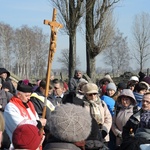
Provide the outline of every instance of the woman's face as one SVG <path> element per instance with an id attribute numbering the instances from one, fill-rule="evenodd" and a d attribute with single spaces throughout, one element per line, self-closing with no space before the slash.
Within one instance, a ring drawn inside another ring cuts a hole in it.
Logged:
<path id="1" fill-rule="evenodd" d="M 111 97 L 115 94 L 115 91 L 111 89 L 110 89 L 108 90 L 107 91 L 107 95 Z"/>
<path id="2" fill-rule="evenodd" d="M 131 99 L 129 97 L 125 96 L 124 96 L 122 97 L 121 98 L 121 102 L 124 107 L 128 107 L 131 103 Z"/>
<path id="3" fill-rule="evenodd" d="M 143 95 L 148 91 L 145 89 L 142 90 L 140 90 L 139 93 Z"/>
<path id="4" fill-rule="evenodd" d="M 86 94 L 87 100 L 93 100 L 93 101 L 97 100 L 97 98 L 98 94 L 96 93 L 89 93 L 91 94 Z"/>

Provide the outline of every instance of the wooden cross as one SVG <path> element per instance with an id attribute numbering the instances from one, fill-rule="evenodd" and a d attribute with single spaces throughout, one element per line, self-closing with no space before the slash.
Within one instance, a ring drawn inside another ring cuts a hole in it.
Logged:
<path id="1" fill-rule="evenodd" d="M 44 20 L 44 24 L 46 24 L 50 26 L 51 28 L 51 32 L 50 43 L 49 50 L 48 63 L 47 67 L 46 82 L 45 97 L 43 110 L 42 114 L 42 118 L 45 118 L 46 112 L 47 99 L 49 90 L 50 81 L 50 77 L 52 65 L 52 59 L 53 61 L 54 54 L 56 51 L 56 47 L 57 31 L 60 30 L 58 29 L 63 27 L 63 25 L 61 24 L 56 22 L 56 10 L 54 7 L 53 12 L 53 14 L 52 21 L 46 20 Z M 43 129 L 42 127 L 41 134 Z"/>
<path id="2" fill-rule="evenodd" d="M 57 13 L 55 7 L 53 10 L 53 14 L 52 21 L 46 20 L 44 20 L 44 24 L 49 25 L 51 28 L 51 37 L 50 46 L 50 50 L 53 51 L 54 54 L 56 51 L 56 39 L 57 41 L 56 36 L 58 30 L 63 27 L 63 25 L 57 22 L 56 21 L 56 15 Z"/>

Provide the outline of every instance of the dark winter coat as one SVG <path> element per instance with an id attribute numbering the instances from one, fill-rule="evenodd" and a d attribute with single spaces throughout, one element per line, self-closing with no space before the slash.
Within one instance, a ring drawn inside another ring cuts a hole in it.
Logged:
<path id="1" fill-rule="evenodd" d="M 46 145 L 43 150 L 82 150 L 79 148 L 75 145 L 71 143 L 50 143 Z"/>
<path id="2" fill-rule="evenodd" d="M 49 139 L 48 140 L 48 141 L 44 147 L 43 150 L 82 150 L 80 148 L 75 145 L 75 144 L 63 141 L 60 140 L 51 135 Z"/>
<path id="3" fill-rule="evenodd" d="M 1 109 L 0 107 L 0 111 L 2 111 L 3 112 L 6 105 L 12 97 L 14 95 L 9 92 L 7 92 L 3 89 L 1 90 L 0 91 L 0 104 L 2 107 Z"/>
<path id="4" fill-rule="evenodd" d="M 123 128 L 122 136 L 123 140 L 130 138 L 132 135 L 133 133 L 134 135 L 139 125 L 140 120 L 140 116 L 143 111 L 141 108 L 139 111 L 131 116 Z M 132 134 L 131 132 L 132 129 Z"/>
<path id="5" fill-rule="evenodd" d="M 13 95 L 16 94 L 16 90 L 13 84 L 12 83 L 10 77 L 9 79 L 10 75 L 10 72 L 4 68 L 0 68 L 0 75 L 3 73 L 7 73 L 7 77 L 4 81 L 4 79 L 2 79 L 2 87 L 4 83 L 5 82 L 9 83 L 9 92 L 13 94 Z"/>

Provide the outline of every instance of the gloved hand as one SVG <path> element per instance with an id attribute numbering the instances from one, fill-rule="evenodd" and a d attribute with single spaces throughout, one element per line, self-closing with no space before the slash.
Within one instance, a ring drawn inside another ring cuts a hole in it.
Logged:
<path id="1" fill-rule="evenodd" d="M 106 136 L 107 134 L 107 132 L 105 130 L 102 130 L 101 132 L 103 140 Z"/>

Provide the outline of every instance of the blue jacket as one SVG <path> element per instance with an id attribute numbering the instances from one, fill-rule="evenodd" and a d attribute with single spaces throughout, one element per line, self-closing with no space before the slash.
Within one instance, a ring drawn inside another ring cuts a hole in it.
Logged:
<path id="1" fill-rule="evenodd" d="M 114 114 L 115 100 L 112 98 L 108 96 L 104 95 L 100 98 L 107 104 L 107 106 L 112 116 L 114 115 Z"/>

